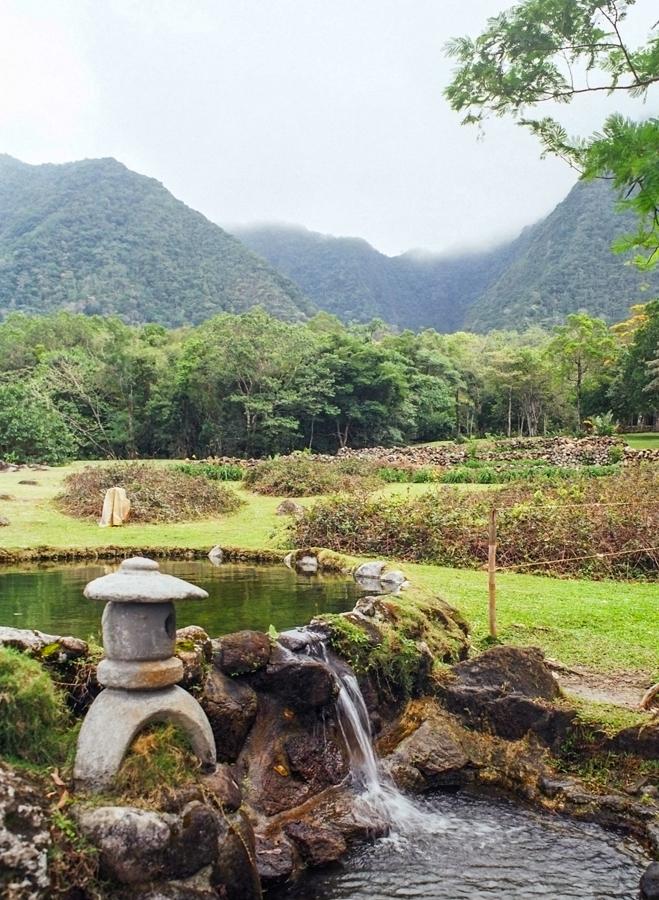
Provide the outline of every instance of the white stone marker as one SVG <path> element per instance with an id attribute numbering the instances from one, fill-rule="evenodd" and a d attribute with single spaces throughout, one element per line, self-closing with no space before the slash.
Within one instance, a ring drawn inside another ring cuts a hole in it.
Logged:
<path id="1" fill-rule="evenodd" d="M 84 592 L 86 598 L 107 603 L 102 617 L 102 627 L 105 656 L 98 665 L 97 679 L 105 688 L 94 701 L 85 718 L 78 739 L 74 771 L 76 785 L 87 790 L 102 790 L 111 784 L 136 734 L 153 721 L 170 721 L 187 731 L 194 751 L 205 767 L 212 767 L 216 761 L 216 746 L 208 719 L 197 701 L 176 683 L 183 677 L 183 664 L 174 655 L 176 633 L 175 600 L 208 598 L 205 591 L 181 579 L 160 572 L 157 561 L 135 556 L 123 562 L 117 572 L 96 579 L 88 584 Z"/>

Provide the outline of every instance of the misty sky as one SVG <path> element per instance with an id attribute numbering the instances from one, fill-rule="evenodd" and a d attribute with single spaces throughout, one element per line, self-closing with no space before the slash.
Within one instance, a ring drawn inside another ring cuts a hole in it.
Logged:
<path id="1" fill-rule="evenodd" d="M 473 128 L 463 128 L 441 95 L 452 69 L 441 48 L 449 38 L 465 33 L 476 34 L 486 18 L 511 4 L 495 0 L 48 0 L 0 0 L 0 150 L 30 163 L 60 162 L 89 157 L 114 156 L 135 170 L 157 178 L 178 197 L 219 224 L 277 220 L 298 223 L 325 233 L 361 236 L 389 255 L 418 246 L 438 250 L 501 240 L 549 211 L 567 192 L 576 176 L 557 160 L 540 161 L 536 141 L 509 121 L 490 122 L 482 139 Z M 597 127 L 613 105 L 604 98 L 588 98 L 562 116 L 571 129 L 582 133 Z M 641 37 L 657 0 L 638 0 L 636 27 Z"/>

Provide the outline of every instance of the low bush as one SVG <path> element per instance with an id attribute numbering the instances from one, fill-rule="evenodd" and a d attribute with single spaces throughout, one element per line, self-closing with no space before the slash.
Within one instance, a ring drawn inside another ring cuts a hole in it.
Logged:
<path id="1" fill-rule="evenodd" d="M 377 476 L 386 483 L 431 483 L 441 480 L 441 470 L 437 468 L 425 467 L 385 466 L 377 469 Z"/>
<path id="2" fill-rule="evenodd" d="M 542 460 L 531 460 L 522 464 L 499 465 L 493 466 L 477 460 L 468 460 L 463 464 L 445 471 L 438 480 L 445 484 L 504 484 L 512 482 L 557 482 L 582 478 L 604 477 L 615 474 L 620 470 L 618 465 L 586 465 L 578 467 L 565 467 L 545 464 Z"/>
<path id="3" fill-rule="evenodd" d="M 106 490 L 114 486 L 123 487 L 131 502 L 130 521 L 138 523 L 175 522 L 204 518 L 234 511 L 243 503 L 233 490 L 208 480 L 204 475 L 194 476 L 178 471 L 174 467 L 132 462 L 88 467 L 67 476 L 64 482 L 64 490 L 56 499 L 57 506 L 67 514 L 81 518 L 99 519 Z"/>
<path id="4" fill-rule="evenodd" d="M 40 765 L 61 763 L 65 759 L 74 734 L 67 728 L 68 722 L 64 699 L 40 663 L 17 651 L 7 648 L 0 648 L 0 756 L 13 758 L 25 762 Z"/>
<path id="5" fill-rule="evenodd" d="M 356 459 L 320 460 L 306 453 L 294 453 L 286 457 L 280 457 L 262 461 L 252 467 L 245 473 L 244 482 L 252 491 L 262 494 L 289 497 L 297 497 L 348 492 L 372 490 L 379 486 L 374 463 Z"/>
<path id="6" fill-rule="evenodd" d="M 521 567 L 522 572 L 542 572 L 589 577 L 639 578 L 656 579 L 659 574 L 659 520 L 659 471 L 648 465 L 633 472 L 625 471 L 607 478 L 578 478 L 566 483 L 504 487 L 494 495 L 483 492 L 458 493 L 447 486 L 415 497 L 374 498 L 365 495 L 343 496 L 318 501 L 290 526 L 295 546 L 320 546 L 350 554 L 377 555 L 457 567 L 482 567 L 488 559 L 488 516 L 494 500 L 498 511 L 498 566 Z"/>
<path id="7" fill-rule="evenodd" d="M 191 476 L 202 476 L 214 481 L 239 481 L 243 479 L 246 470 L 240 465 L 227 463 L 217 464 L 205 462 L 195 462 L 193 463 L 183 463 L 177 464 L 174 468 L 179 471 Z"/>

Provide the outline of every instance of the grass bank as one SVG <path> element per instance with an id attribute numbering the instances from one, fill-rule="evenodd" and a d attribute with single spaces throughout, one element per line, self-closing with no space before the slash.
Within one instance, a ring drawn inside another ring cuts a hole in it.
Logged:
<path id="1" fill-rule="evenodd" d="M 587 667 L 601 672 L 632 671 L 659 680 L 659 590 L 656 584 L 560 579 L 518 574 L 498 575 L 498 611 L 501 640 L 518 645 L 535 644 L 566 665 Z M 215 544 L 241 547 L 254 550 L 280 547 L 285 521 L 274 513 L 281 498 L 251 494 L 239 485 L 229 484 L 247 502 L 237 511 L 217 519 L 174 524 L 132 525 L 123 528 L 101 529 L 94 523 L 73 519 L 56 510 L 52 502 L 67 473 L 85 464 L 76 463 L 66 467 L 37 472 L 0 473 L 0 494 L 11 494 L 15 500 L 0 502 L 0 515 L 8 517 L 10 525 L 0 529 L 0 560 L 3 549 L 66 548 L 92 549 L 106 546 L 208 549 Z M 472 624 L 474 644 L 483 647 L 487 634 L 487 577 L 485 572 L 406 563 L 401 566 L 420 587 L 439 594 L 459 609 Z M 383 495 L 419 494 L 433 488 L 428 484 L 391 484 L 382 489 Z M 19 485 L 25 478 L 37 480 L 38 485 Z M 301 500 L 303 504 L 314 503 L 313 497 Z M 454 489 L 469 490 L 474 486 L 464 485 Z"/>

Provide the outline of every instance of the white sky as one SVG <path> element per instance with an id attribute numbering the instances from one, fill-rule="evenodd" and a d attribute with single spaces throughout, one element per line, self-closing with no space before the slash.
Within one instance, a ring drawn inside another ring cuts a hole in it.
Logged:
<path id="1" fill-rule="evenodd" d="M 6 0 L 0 0 L 0 150 L 30 163 L 60 162 L 87 157 L 114 156 L 131 168 L 160 180 L 178 197 L 218 223 L 287 220 L 322 232 L 363 237 L 384 252 L 394 254 L 416 246 L 439 250 L 500 240 L 548 212 L 567 192 L 575 177 L 560 160 L 540 160 L 536 141 L 508 120 L 490 123 L 482 140 L 474 128 L 463 128 L 441 95 L 452 69 L 441 48 L 450 37 L 479 31 L 486 18 L 511 4 L 497 0 Z M 590 98 L 565 112 L 570 128 L 583 133 L 598 127 L 612 102 Z M 634 12 L 639 38 L 656 17 L 656 0 L 639 0 Z"/>

